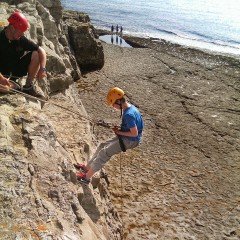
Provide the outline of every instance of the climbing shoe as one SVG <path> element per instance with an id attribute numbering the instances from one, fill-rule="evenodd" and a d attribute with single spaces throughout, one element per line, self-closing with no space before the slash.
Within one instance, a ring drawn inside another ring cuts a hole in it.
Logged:
<path id="1" fill-rule="evenodd" d="M 75 176 L 77 176 L 77 180 L 81 183 L 87 185 L 90 183 L 90 180 L 86 178 L 86 174 L 80 174 L 80 173 Z"/>
<path id="2" fill-rule="evenodd" d="M 83 164 L 73 164 L 76 169 L 80 170 L 84 173 L 88 172 L 87 171 L 86 166 Z"/>
<path id="3" fill-rule="evenodd" d="M 46 100 L 49 98 L 47 93 L 44 93 L 43 90 L 39 86 L 37 82 L 35 82 L 33 83 L 27 84 L 22 87 L 22 92 L 32 96 L 40 98 Z"/>
<path id="4" fill-rule="evenodd" d="M 23 93 L 25 93 L 32 96 L 36 97 L 41 96 L 41 95 L 36 92 L 33 86 L 34 85 L 26 86 L 27 85 L 23 86 L 23 91 L 22 89 Z"/>

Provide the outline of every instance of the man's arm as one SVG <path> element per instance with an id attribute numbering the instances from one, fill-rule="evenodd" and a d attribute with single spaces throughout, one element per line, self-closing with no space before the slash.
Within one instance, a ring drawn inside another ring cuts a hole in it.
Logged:
<path id="1" fill-rule="evenodd" d="M 130 137 L 137 137 L 138 135 L 138 131 L 137 126 L 134 127 L 130 128 L 130 131 L 126 132 L 121 131 L 116 129 L 117 128 L 113 129 L 113 130 L 117 136 L 118 135 Z"/>
<path id="2" fill-rule="evenodd" d="M 0 84 L 6 86 L 10 86 L 10 84 L 7 78 L 5 78 L 0 72 Z"/>

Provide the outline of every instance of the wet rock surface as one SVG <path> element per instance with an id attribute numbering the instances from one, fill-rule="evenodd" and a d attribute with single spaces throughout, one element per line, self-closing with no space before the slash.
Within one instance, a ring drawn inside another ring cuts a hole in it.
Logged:
<path id="1" fill-rule="evenodd" d="M 240 239 L 240 150 L 239 146 L 240 132 L 240 84 L 239 80 L 240 74 L 239 61 L 228 58 L 205 53 L 164 43 L 158 43 L 140 39 L 130 38 L 143 48 L 124 48 L 103 43 L 105 58 L 105 65 L 101 70 L 83 75 L 78 84 L 79 94 L 89 116 L 114 122 L 119 122 L 120 113 L 113 109 L 106 106 L 106 94 L 109 88 L 116 86 L 124 89 L 132 102 L 139 107 L 145 121 L 145 128 L 143 136 L 143 141 L 140 147 L 117 156 L 112 159 L 106 166 L 113 201 L 121 215 L 124 225 L 124 239 L 232 239 Z M 114 134 L 108 129 L 99 127 L 95 127 L 95 133 L 99 143 Z"/>

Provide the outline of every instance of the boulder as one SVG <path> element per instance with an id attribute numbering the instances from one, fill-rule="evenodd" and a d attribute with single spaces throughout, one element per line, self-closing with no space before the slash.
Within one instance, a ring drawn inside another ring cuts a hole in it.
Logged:
<path id="1" fill-rule="evenodd" d="M 104 54 L 102 45 L 100 40 L 96 38 L 96 33 L 95 35 L 94 29 L 90 22 L 88 22 L 88 18 L 83 14 L 77 14 L 73 11 L 69 12 L 64 11 L 64 17 L 65 21 L 64 22 L 67 26 L 67 33 L 69 40 L 70 45 L 74 53 L 76 60 L 82 71 L 90 71 L 99 69 L 103 67 L 104 63 Z"/>

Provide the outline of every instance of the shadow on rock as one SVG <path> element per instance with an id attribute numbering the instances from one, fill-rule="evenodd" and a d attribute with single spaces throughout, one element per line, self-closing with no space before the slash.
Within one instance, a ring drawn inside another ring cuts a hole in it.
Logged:
<path id="1" fill-rule="evenodd" d="M 92 221 L 96 223 L 100 217 L 100 213 L 96 204 L 96 201 L 93 195 L 91 190 L 88 186 L 82 185 L 83 189 L 83 193 L 80 193 L 78 196 L 79 201 L 81 205 L 85 211 L 91 219 Z"/>

